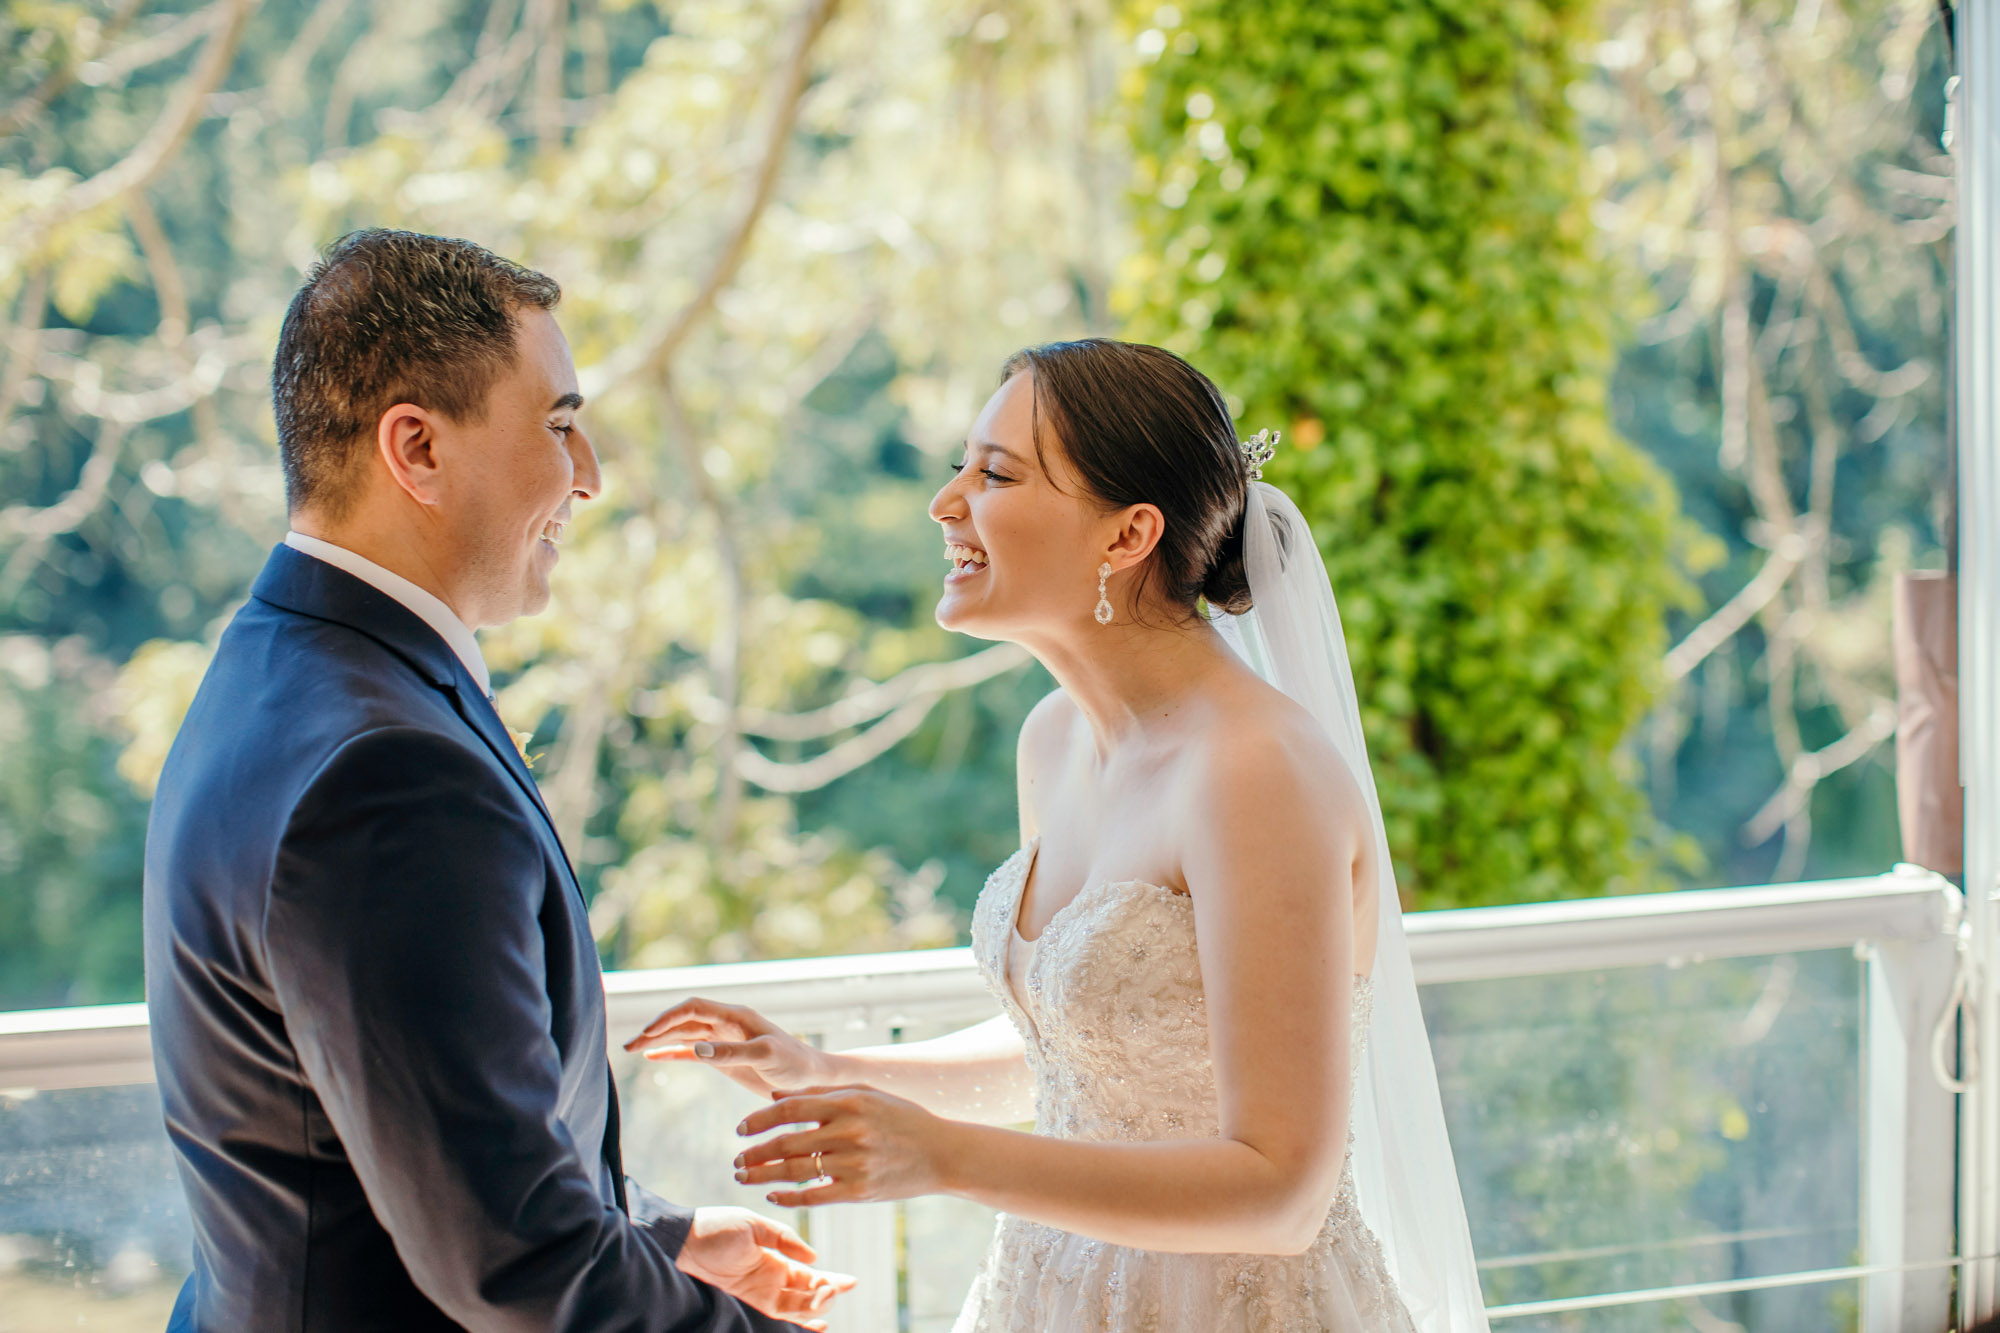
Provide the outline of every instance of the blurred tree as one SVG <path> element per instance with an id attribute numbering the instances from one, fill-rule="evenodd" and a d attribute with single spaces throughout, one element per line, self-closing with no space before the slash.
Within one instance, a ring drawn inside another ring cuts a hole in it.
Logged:
<path id="1" fill-rule="evenodd" d="M 129 888 L 144 829 L 144 804 L 113 772 L 118 749 L 107 733 L 112 667 L 73 635 L 51 643 L 33 635 L 0 634 L 0 819 L 0 953 L 0 1006 L 76 1004 L 128 999 L 140 970 L 138 895 Z"/>
<path id="2" fill-rule="evenodd" d="M 936 942 L 1012 843 L 1011 735 L 1046 679 L 1006 649 L 974 654 L 930 624 L 936 535 L 922 508 L 1004 355 L 1020 343 L 1115 327 L 1186 351 L 1290 445 L 1273 472 L 1315 515 L 1344 601 L 1404 882 L 1426 906 L 1636 887 L 1663 848 L 1629 786 L 1617 746 L 1667 677 L 1646 741 L 1658 814 L 1698 836 L 1720 878 L 1874 868 L 1894 834 L 1879 758 L 1884 571 L 1933 553 L 1949 174 L 1937 151 L 1944 52 L 1920 0 L 1598 5 L 1610 39 L 1594 45 L 1581 0 L 1464 6 L 1283 3 L 1110 11 L 1026 0 L 351 2 L 347 0 L 0 0 L 0 630 L 69 685 L 12 686 L 16 721 L 78 701 L 18 752 L 34 772 L 73 774 L 95 813 L 82 825 L 48 814 L 60 784 L 20 788 L 0 816 L 14 956 L 70 960 L 5 969 L 0 1005 L 136 994 L 130 948 L 144 802 L 211 637 L 284 527 L 264 376 L 279 314 L 315 248 L 349 226 L 389 223 L 468 235 L 557 274 L 613 482 L 575 530 L 553 614 L 487 637 L 514 724 L 528 728 L 615 961 L 672 961 Z M 1659 293 L 1614 379 L 1619 424 L 1667 463 L 1713 541 L 1688 546 L 1706 604 L 1674 611 L 1667 493 L 1604 425 L 1603 383 L 1619 311 L 1647 306 L 1594 252 L 1606 243 Z M 54 882 L 89 906 L 62 919 L 27 908 Z"/>
<path id="3" fill-rule="evenodd" d="M 354 225 L 398 225 L 471 237 L 556 275 L 611 483 L 572 532 L 552 614 L 485 637 L 508 717 L 534 732 L 539 776 L 583 872 L 608 958 L 650 964 L 951 943 L 957 933 L 939 881 L 1012 833 L 1012 812 L 980 806 L 994 827 L 924 820 L 924 764 L 907 762 L 870 835 L 898 826 L 917 870 L 828 822 L 841 803 L 827 788 L 911 736 L 962 748 L 968 706 L 982 735 L 1010 730 L 1021 691 L 983 692 L 932 720 L 938 701 L 1018 670 L 1026 658 L 1008 646 L 954 659 L 958 642 L 929 623 L 937 538 L 924 504 L 1000 361 L 1020 342 L 1102 322 L 1119 176 L 1103 169 L 1104 46 L 1072 7 L 879 1 L 652 5 L 215 3 L 186 13 L 13 4 L 0 11 L 18 61 L 0 78 L 0 295 L 8 310 L 0 476 L 13 503 L 0 515 L 0 628 L 77 636 L 102 662 L 124 663 L 125 773 L 148 792 L 212 634 L 283 527 L 263 369 L 287 296 L 319 245 Z M 1010 789 L 1011 744 L 980 749 L 981 787 Z M 136 898 L 137 865 L 108 872 L 113 894 Z M 819 792 L 820 817 L 802 822 L 796 801 Z"/>
<path id="4" fill-rule="evenodd" d="M 1190 355 L 1228 391 L 1245 428 L 1285 427 L 1289 444 L 1266 475 L 1292 493 L 1316 524 L 1342 608 L 1401 885 L 1420 907 L 1437 907 L 1615 892 L 1654 884 L 1655 832 L 1625 743 L 1657 689 L 1665 610 L 1686 594 L 1672 561 L 1676 530 L 1671 489 L 1646 458 L 1611 432 L 1604 398 L 1617 310 L 1633 298 L 1602 260 L 1589 222 L 1578 124 L 1565 95 L 1585 71 L 1576 54 L 1593 18 L 1588 2 L 1385 3 L 1381 0 L 1286 0 L 1257 6 L 1192 0 L 1132 8 L 1140 66 L 1130 78 L 1129 107 L 1139 164 L 1138 247 L 1122 288 L 1134 331 Z"/>
<path id="5" fill-rule="evenodd" d="M 1658 304 L 1623 356 L 1613 392 L 1621 425 L 1673 470 L 1694 518 L 1726 547 L 1727 557 L 1706 576 L 1701 614 L 1679 622 L 1647 743 L 1655 808 L 1674 825 L 1700 831 L 1718 880 L 1744 882 L 1877 872 L 1899 856 L 1888 746 L 1895 720 L 1889 601 L 1892 576 L 1916 563 L 1942 564 L 1951 502 L 1945 409 L 1953 174 L 1940 140 L 1950 56 L 1935 0 L 1608 1 L 1596 78 L 1578 86 L 1600 198 L 1593 213 L 1619 251 L 1650 279 Z"/>

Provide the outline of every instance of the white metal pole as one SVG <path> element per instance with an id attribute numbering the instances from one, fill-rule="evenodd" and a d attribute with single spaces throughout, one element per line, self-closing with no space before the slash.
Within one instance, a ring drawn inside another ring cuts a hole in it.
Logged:
<path id="1" fill-rule="evenodd" d="M 1960 498 L 1960 585 L 1961 756 L 1966 798 L 1966 908 L 1970 937 L 1968 1010 L 1976 1017 L 1967 1056 L 1977 1077 L 1960 1102 L 1959 1254 L 1968 1259 L 1960 1279 L 1962 1329 L 2000 1314 L 2000 1262 L 1979 1258 L 2000 1252 L 2000 1007 L 1995 1004 L 2000 972 L 2000 926 L 1993 892 L 2000 886 L 2000 421 L 1996 421 L 1996 272 L 1993 249 L 2000 229 L 2000 0 L 1959 0 L 1956 33 L 1959 63 L 1954 151 L 1957 163 L 1959 222 L 1954 244 Z"/>
<path id="2" fill-rule="evenodd" d="M 1877 942 L 1868 948 L 1865 1035 L 1862 1047 L 1863 1117 L 1862 1263 L 1893 1269 L 1939 1263 L 1952 1257 L 1952 1204 L 1954 1189 L 1953 1096 L 1932 1076 L 1931 1033 L 1951 991 L 1956 935 L 1941 929 L 1927 939 Z M 1952 1271 L 1942 1266 L 1880 1273 L 1863 1280 L 1860 1333 L 1907 1333 L 1948 1329 Z M 1904 867 L 1912 876 L 1935 884 L 1940 895 L 1958 896 L 1941 876 Z"/>

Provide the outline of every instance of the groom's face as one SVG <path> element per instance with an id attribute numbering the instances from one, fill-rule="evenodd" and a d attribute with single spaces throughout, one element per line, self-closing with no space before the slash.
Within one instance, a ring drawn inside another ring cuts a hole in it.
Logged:
<path id="1" fill-rule="evenodd" d="M 450 476 L 447 520 L 466 591 L 460 611 L 474 627 L 501 624 L 543 610 L 550 600 L 550 579 L 575 500 L 595 497 L 601 481 L 596 455 L 579 417 L 582 400 L 567 343 L 552 315 L 532 308 L 517 312 L 515 360 L 494 378 L 481 421 L 445 427 L 438 441 L 441 460 Z"/>

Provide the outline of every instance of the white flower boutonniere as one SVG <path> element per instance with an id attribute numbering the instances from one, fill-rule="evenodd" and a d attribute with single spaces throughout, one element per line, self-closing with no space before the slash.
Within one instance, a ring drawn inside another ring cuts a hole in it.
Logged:
<path id="1" fill-rule="evenodd" d="M 528 742 L 533 738 L 533 733 L 529 731 L 516 731 L 509 728 L 508 732 L 525 766 L 533 770 L 534 760 L 527 748 Z"/>

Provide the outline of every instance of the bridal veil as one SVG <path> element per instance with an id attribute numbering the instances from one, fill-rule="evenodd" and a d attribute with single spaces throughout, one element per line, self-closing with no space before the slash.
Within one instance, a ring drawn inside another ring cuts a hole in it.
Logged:
<path id="1" fill-rule="evenodd" d="M 1372 976 L 1374 1011 L 1361 1068 L 1355 1071 L 1353 1171 L 1361 1214 L 1382 1244 L 1388 1268 L 1420 1333 L 1483 1333 L 1488 1329 L 1464 1207 L 1442 1110 L 1435 1068 L 1416 988 L 1380 803 L 1367 754 L 1353 673 L 1331 584 L 1307 523 L 1292 500 L 1271 484 L 1252 479 L 1244 519 L 1244 556 L 1253 609 L 1240 616 L 1221 616 L 1216 624 L 1260 675 L 1310 712 L 1330 735 L 1358 781 L 1370 812 L 1378 871 L 1378 939 Z"/>

